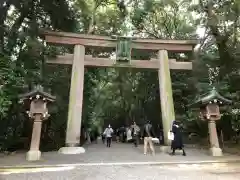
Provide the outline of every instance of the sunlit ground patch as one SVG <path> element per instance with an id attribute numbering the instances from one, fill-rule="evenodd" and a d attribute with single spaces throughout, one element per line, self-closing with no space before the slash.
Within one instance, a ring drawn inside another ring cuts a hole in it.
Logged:
<path id="1" fill-rule="evenodd" d="M 35 168 L 30 168 L 14 169 L 0 169 L 0 174 L 3 175 L 15 174 L 24 173 L 31 173 L 44 172 L 59 171 L 63 171 L 72 170 L 76 167 L 72 166 L 67 166 L 69 167 L 51 167 Z"/>

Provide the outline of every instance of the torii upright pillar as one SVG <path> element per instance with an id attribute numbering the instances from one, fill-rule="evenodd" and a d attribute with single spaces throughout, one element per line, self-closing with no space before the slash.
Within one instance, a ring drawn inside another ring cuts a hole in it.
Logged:
<path id="1" fill-rule="evenodd" d="M 175 120 L 174 104 L 173 101 L 171 80 L 170 69 L 169 65 L 168 52 L 165 50 L 159 50 L 158 55 L 159 67 L 158 72 L 159 80 L 160 94 L 161 108 L 162 120 L 164 136 L 164 145 L 166 146 L 161 146 L 161 150 L 164 151 L 168 151 L 170 145 L 170 141 L 168 139 L 168 132 L 170 131 L 173 120 Z"/>
<path id="2" fill-rule="evenodd" d="M 74 50 L 74 54 L 72 68 L 71 84 L 70 91 L 69 103 L 68 120 L 67 125 L 65 147 L 60 148 L 59 152 L 63 154 L 77 154 L 84 153 L 85 149 L 82 147 L 80 147 L 81 125 L 82 117 L 83 91 L 84 81 L 84 63 L 85 51 L 85 47 L 81 45 L 75 45 Z"/>

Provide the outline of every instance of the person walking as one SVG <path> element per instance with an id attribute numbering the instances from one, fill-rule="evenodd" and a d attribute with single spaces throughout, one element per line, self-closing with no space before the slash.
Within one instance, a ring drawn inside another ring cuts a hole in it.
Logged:
<path id="1" fill-rule="evenodd" d="M 135 121 L 134 120 L 132 127 L 131 125 L 132 131 L 131 131 L 133 139 L 133 144 L 134 142 L 135 147 L 137 147 L 139 143 L 139 135 L 140 129 L 138 125 L 137 125 Z"/>
<path id="2" fill-rule="evenodd" d="M 116 130 L 116 141 L 117 143 L 120 142 L 120 132 L 119 128 L 117 129 Z"/>
<path id="3" fill-rule="evenodd" d="M 164 143 L 163 130 L 161 126 L 161 125 L 158 124 L 157 131 L 157 133 L 159 141 L 159 145 L 163 145 Z"/>
<path id="4" fill-rule="evenodd" d="M 186 151 L 185 153 L 182 137 L 182 135 L 179 123 L 177 121 L 173 121 L 172 127 L 172 131 L 171 131 L 174 135 L 174 137 L 172 141 L 171 146 L 172 151 L 171 155 L 175 155 L 175 150 L 180 149 L 178 150 L 182 150 L 183 154 L 183 156 L 186 156 Z"/>
<path id="5" fill-rule="evenodd" d="M 126 140 L 128 142 L 132 142 L 132 131 L 131 127 L 127 127 L 126 130 L 126 137 L 127 135 Z"/>
<path id="6" fill-rule="evenodd" d="M 101 136 L 102 138 L 102 143 L 105 144 L 105 138 L 106 140 L 105 135 L 103 132 Z"/>
<path id="7" fill-rule="evenodd" d="M 105 135 L 107 143 L 107 147 L 110 147 L 111 145 L 113 130 L 113 128 L 112 130 L 110 123 L 109 125 L 105 130 L 103 134 Z"/>
<path id="8" fill-rule="evenodd" d="M 148 122 L 144 125 L 141 137 L 144 138 L 144 152 L 145 156 L 147 153 L 148 145 L 149 145 L 152 155 L 155 155 L 155 151 L 154 146 L 152 140 L 153 137 L 155 137 L 155 133 L 154 132 L 153 127 L 150 121 L 146 121 Z"/>
<path id="9" fill-rule="evenodd" d="M 126 133 L 125 128 L 126 127 L 122 126 L 119 128 L 120 140 L 123 144 L 125 142 L 125 138 L 124 138 Z"/>

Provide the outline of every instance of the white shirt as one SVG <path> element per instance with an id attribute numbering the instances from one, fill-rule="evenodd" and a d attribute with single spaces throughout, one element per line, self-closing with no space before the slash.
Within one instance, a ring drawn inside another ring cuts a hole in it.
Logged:
<path id="1" fill-rule="evenodd" d="M 132 129 L 128 128 L 127 133 L 127 141 L 131 140 L 132 138 L 131 134 L 131 130 Z"/>
<path id="2" fill-rule="evenodd" d="M 140 130 L 139 126 L 137 125 L 133 125 L 130 127 L 134 129 L 134 135 L 138 135 L 137 134 Z"/>
<path id="3" fill-rule="evenodd" d="M 113 130 L 110 126 L 110 128 L 106 128 L 103 134 L 107 137 L 112 137 Z"/>

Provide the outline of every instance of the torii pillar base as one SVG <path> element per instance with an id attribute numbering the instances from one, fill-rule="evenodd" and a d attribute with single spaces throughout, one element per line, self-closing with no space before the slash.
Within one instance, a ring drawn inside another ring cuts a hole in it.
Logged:
<path id="1" fill-rule="evenodd" d="M 26 157 L 27 161 L 37 161 L 41 159 L 41 151 L 37 150 L 30 150 L 29 152 L 28 150 Z"/>
<path id="2" fill-rule="evenodd" d="M 82 147 L 64 147 L 60 148 L 58 152 L 61 154 L 80 154 L 85 153 L 85 149 Z"/>
<path id="3" fill-rule="evenodd" d="M 222 156 L 223 156 L 222 149 L 220 148 L 212 147 L 214 148 L 210 148 L 210 152 L 212 156 L 217 156 L 215 157 Z"/>

